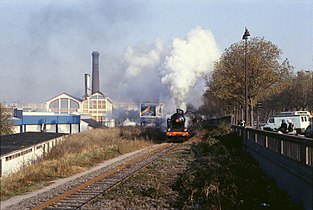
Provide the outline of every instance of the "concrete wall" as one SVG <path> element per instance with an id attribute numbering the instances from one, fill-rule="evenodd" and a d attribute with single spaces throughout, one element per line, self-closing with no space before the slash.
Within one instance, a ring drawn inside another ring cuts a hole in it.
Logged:
<path id="1" fill-rule="evenodd" d="M 89 124 L 83 121 L 81 121 L 80 126 L 80 132 L 82 132 L 93 129 L 92 127 L 88 125 Z"/>
<path id="2" fill-rule="evenodd" d="M 264 170 L 269 176 L 274 178 L 279 188 L 283 189 L 288 192 L 288 193 L 295 202 L 301 202 L 306 210 L 312 210 L 312 192 L 313 186 L 312 184 L 313 180 L 312 176 L 313 168 L 312 161 L 313 163 L 313 148 L 312 150 L 313 143 L 312 139 L 275 133 L 266 131 L 262 131 L 254 129 L 236 126 L 232 127 L 243 137 L 243 141 L 246 149 L 259 163 Z"/>
<path id="3" fill-rule="evenodd" d="M 44 155 L 50 152 L 51 148 L 58 144 L 58 143 L 64 139 L 64 135 L 63 137 L 56 138 L 30 147 L 19 150 L 17 150 L 8 154 L 1 156 L 0 161 L 0 177 L 9 175 L 10 174 L 18 171 L 24 167 L 34 162 Z"/>

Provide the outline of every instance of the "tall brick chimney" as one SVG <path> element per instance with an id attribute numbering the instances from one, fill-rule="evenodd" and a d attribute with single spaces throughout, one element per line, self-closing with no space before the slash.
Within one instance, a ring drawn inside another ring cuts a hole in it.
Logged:
<path id="1" fill-rule="evenodd" d="M 99 52 L 95 51 L 93 52 L 92 53 L 92 94 L 93 94 L 99 91 Z"/>

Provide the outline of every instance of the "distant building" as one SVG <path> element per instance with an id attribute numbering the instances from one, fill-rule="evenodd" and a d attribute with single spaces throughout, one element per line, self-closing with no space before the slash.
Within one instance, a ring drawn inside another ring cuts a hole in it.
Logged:
<path id="1" fill-rule="evenodd" d="M 116 122 L 112 119 L 113 101 L 99 91 L 99 52 L 95 51 L 92 54 L 92 90 L 90 85 L 90 75 L 85 73 L 85 92 L 84 99 L 79 98 L 66 93 L 62 93 L 50 99 L 46 103 L 46 108 L 42 110 L 39 105 L 36 106 L 31 104 L 26 108 L 21 109 L 25 112 L 19 117 L 15 116 L 13 120 L 18 130 L 15 132 L 27 132 L 30 128 L 32 132 L 33 131 L 32 127 L 34 127 L 34 131 L 46 130 L 42 127 L 37 127 L 40 125 L 36 122 L 30 122 L 35 124 L 32 126 L 25 123 L 24 119 L 28 114 L 24 111 L 30 111 L 29 115 L 36 115 L 33 108 L 36 108 L 37 111 L 45 111 L 41 120 L 41 125 L 43 127 L 46 121 L 42 122 L 43 119 L 49 121 L 52 115 L 57 116 L 59 115 L 60 119 L 64 117 L 64 115 L 75 115 L 80 116 L 80 119 L 91 119 L 97 121 L 102 126 L 114 127 Z M 84 126 L 83 127 L 87 129 L 94 127 L 95 124 L 87 124 L 91 121 L 85 121 L 87 122 L 82 122 Z M 53 127 L 52 125 L 51 129 L 57 132 L 59 127 Z M 70 122 L 69 124 L 74 124 Z"/>
<path id="2" fill-rule="evenodd" d="M 59 114 L 70 114 L 72 113 L 82 115 L 84 119 L 88 115 L 94 120 L 106 126 L 111 127 L 115 127 L 115 122 L 112 118 L 112 114 L 113 106 L 112 100 L 110 99 L 101 92 L 100 93 L 99 64 L 99 52 L 95 51 L 92 54 L 92 84 L 90 82 L 90 75 L 85 73 L 85 92 L 84 99 L 77 98 L 66 93 L 63 93 L 51 99 L 46 102 L 47 106 L 47 111 Z M 92 89 L 90 86 L 92 85 Z"/>
<path id="3" fill-rule="evenodd" d="M 138 111 L 139 109 L 139 105 L 136 103 L 118 102 L 114 102 L 114 105 L 113 106 L 114 110 L 118 110 L 118 109 L 130 111 Z"/>
<path id="4" fill-rule="evenodd" d="M 24 111 L 45 111 L 46 109 L 45 104 L 43 103 L 28 103 L 26 104 L 20 105 L 19 108 L 23 108 Z"/>
<path id="5" fill-rule="evenodd" d="M 66 93 L 62 93 L 52 98 L 46 102 L 46 107 L 48 112 L 52 112 L 58 114 L 65 114 L 76 113 L 81 112 L 82 102 L 82 100 Z"/>
<path id="6" fill-rule="evenodd" d="M 85 98 L 87 99 L 82 102 L 82 112 L 84 113 L 88 113 L 90 114 L 92 119 L 97 121 L 109 127 L 114 127 L 110 124 L 112 124 L 112 114 L 113 104 L 111 100 L 109 98 L 99 91 L 95 93 Z"/>
<path id="7" fill-rule="evenodd" d="M 99 91 L 86 97 L 85 101 L 75 97 L 74 97 L 66 93 L 63 93 L 51 99 L 46 102 L 47 111 L 52 112 L 56 114 L 74 114 L 87 115 L 91 117 L 91 119 L 95 120 L 103 125 L 110 127 L 114 126 L 112 119 L 112 112 L 113 106 L 112 102 L 109 98 Z"/>
<path id="8" fill-rule="evenodd" d="M 121 126 L 136 126 L 136 122 L 134 122 L 128 119 L 128 118 L 123 122 L 122 121 Z"/>
<path id="9" fill-rule="evenodd" d="M 14 112 L 13 125 L 14 123 L 14 133 L 35 132 L 61 133 L 66 133 L 71 134 L 80 132 L 80 115 L 70 114 L 62 114 L 47 112 L 24 112 L 20 109 L 15 109 Z"/>

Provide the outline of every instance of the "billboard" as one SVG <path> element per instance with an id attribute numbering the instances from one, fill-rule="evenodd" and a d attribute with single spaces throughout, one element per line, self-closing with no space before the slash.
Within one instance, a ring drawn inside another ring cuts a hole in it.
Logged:
<path id="1" fill-rule="evenodd" d="M 141 103 L 140 106 L 140 117 L 143 118 L 154 118 L 163 117 L 163 104 L 157 103 Z"/>

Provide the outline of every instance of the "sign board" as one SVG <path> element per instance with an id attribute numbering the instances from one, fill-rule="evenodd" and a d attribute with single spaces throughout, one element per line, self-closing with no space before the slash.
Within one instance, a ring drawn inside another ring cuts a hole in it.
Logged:
<path id="1" fill-rule="evenodd" d="M 140 117 L 143 118 L 154 118 L 163 117 L 163 104 L 157 103 L 141 103 L 140 106 Z"/>

